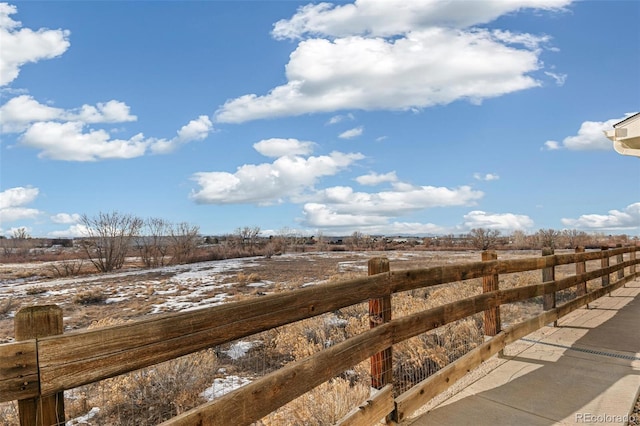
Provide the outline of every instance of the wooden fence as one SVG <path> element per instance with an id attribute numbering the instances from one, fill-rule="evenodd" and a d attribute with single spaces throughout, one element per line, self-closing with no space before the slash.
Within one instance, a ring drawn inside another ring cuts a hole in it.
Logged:
<path id="1" fill-rule="evenodd" d="M 296 290 L 189 312 L 158 315 L 116 326 L 63 333 L 61 309 L 52 305 L 23 308 L 15 316 L 16 342 L 0 345 L 0 402 L 18 400 L 21 425 L 41 425 L 64 424 L 64 391 L 126 373 L 277 327 L 360 303 L 369 301 L 370 329 L 308 357 L 291 363 L 223 396 L 166 421 L 164 425 L 244 425 L 259 420 L 287 403 L 367 359 L 371 359 L 372 385 L 380 390 L 361 406 L 356 408 L 338 424 L 368 425 L 386 417 L 389 422 L 401 421 L 474 368 L 512 342 L 635 279 L 638 246 L 588 252 L 579 247 L 575 253 L 507 260 L 498 260 L 494 252 L 483 252 L 482 261 L 420 269 L 390 272 L 387 259 L 377 258 L 369 262 L 369 276 Z M 485 334 L 493 337 L 399 396 L 393 397 L 393 379 L 389 367 L 393 345 L 428 331 L 481 312 L 485 315 Z M 390 297 L 395 293 L 466 280 L 483 278 L 483 294 L 471 297 L 392 320 Z M 526 300 L 538 296 L 543 296 L 545 312 L 501 331 L 499 305 Z M 542 283 L 501 290 L 497 287 L 499 275 L 534 270 L 542 270 Z M 556 307 L 555 293 L 572 287 L 576 288 L 577 298 Z M 554 271 L 556 266 L 575 263 L 576 274 L 556 281 Z M 600 278 L 602 286 L 590 292 L 586 288 L 586 282 Z M 586 262 L 601 259 L 601 268 L 587 272 Z M 610 258 L 615 258 L 615 265 L 609 265 Z"/>

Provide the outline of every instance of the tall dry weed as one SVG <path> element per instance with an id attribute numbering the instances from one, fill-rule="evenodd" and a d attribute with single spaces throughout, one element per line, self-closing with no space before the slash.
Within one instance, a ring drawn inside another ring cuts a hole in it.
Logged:
<path id="1" fill-rule="evenodd" d="M 266 426 L 321 426 L 335 424 L 355 407 L 366 401 L 370 394 L 370 387 L 368 383 L 360 382 L 354 384 L 350 380 L 342 378 L 335 378 L 320 385 L 311 391 L 294 400 L 268 416 L 262 419 L 261 423 Z"/>
<path id="2" fill-rule="evenodd" d="M 92 407 L 99 407 L 101 411 L 91 420 L 97 424 L 130 425 L 155 425 L 207 401 L 199 394 L 210 385 L 217 369 L 217 358 L 213 350 L 205 350 L 150 367 L 78 388 L 71 391 L 66 403 L 67 417 L 71 418 L 86 414 Z M 127 321 L 106 319 L 92 323 L 91 328 L 123 323 Z"/>

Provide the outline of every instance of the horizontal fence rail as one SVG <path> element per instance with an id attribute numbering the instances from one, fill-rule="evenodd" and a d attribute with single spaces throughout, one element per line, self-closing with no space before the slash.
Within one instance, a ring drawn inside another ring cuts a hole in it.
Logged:
<path id="1" fill-rule="evenodd" d="M 389 349 L 394 345 L 426 332 L 481 312 L 495 312 L 501 305 L 547 295 L 553 298 L 554 305 L 540 315 L 500 331 L 499 314 L 494 337 L 396 398 L 390 411 L 388 377 L 380 385 L 381 390 L 364 405 L 356 409 L 340 424 L 366 424 L 370 419 L 388 416 L 396 421 L 401 420 L 506 345 L 557 319 L 636 278 L 636 253 L 640 248 L 636 246 L 589 252 L 577 250 L 575 254 L 564 254 L 509 260 L 492 260 L 496 256 L 483 256 L 484 261 L 403 271 L 379 272 L 379 267 L 370 268 L 370 276 L 264 296 L 257 300 L 246 300 L 194 311 L 153 316 L 125 324 L 42 337 L 36 332 L 23 334 L 21 341 L 0 345 L 0 402 L 42 400 L 67 390 L 113 377 L 288 324 L 367 301 L 387 298 L 393 294 L 467 280 L 576 264 L 576 274 L 565 278 L 501 290 L 496 287 L 487 287 L 484 293 L 394 319 L 387 318 L 370 329 L 301 360 L 293 362 L 234 391 L 167 421 L 166 425 L 223 424 L 251 424 L 303 394 L 357 364 Z M 579 297 L 555 308 L 555 292 L 576 287 Z M 604 286 L 587 294 L 582 284 L 600 278 Z M 601 259 L 601 268 L 587 272 L 584 263 Z M 617 261 L 609 266 L 611 256 Z"/>

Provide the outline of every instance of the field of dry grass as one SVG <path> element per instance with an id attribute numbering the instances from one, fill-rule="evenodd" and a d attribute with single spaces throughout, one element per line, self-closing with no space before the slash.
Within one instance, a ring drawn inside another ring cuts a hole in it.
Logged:
<path id="1" fill-rule="evenodd" d="M 124 322 L 161 312 L 189 310 L 323 283 L 366 275 L 368 259 L 378 256 L 389 257 L 392 270 L 412 269 L 480 260 L 480 252 L 446 252 L 413 251 L 409 252 L 351 252 L 305 253 L 277 256 L 270 258 L 259 257 L 207 262 L 154 269 L 140 269 L 133 258 L 125 271 L 108 274 L 85 274 L 77 277 L 51 278 L 52 265 L 48 263 L 0 264 L 0 343 L 13 341 L 13 316 L 20 307 L 41 304 L 57 304 L 63 309 L 65 329 L 72 330 Z M 300 359 L 361 332 L 369 328 L 367 304 L 360 304 L 286 326 L 139 371 L 65 392 L 67 418 L 87 420 L 87 424 L 156 424 L 276 369 L 294 360 Z M 481 314 L 415 337 L 394 347 L 394 377 L 400 393 L 483 342 Z M 321 425 L 333 423 L 367 398 L 370 391 L 369 362 L 364 362 L 286 405 L 260 422 L 265 425 Z M 398 317 L 481 293 L 481 279 L 398 294 L 393 297 L 393 316 Z M 541 311 L 541 300 L 503 306 L 502 324 L 514 323 Z M 500 287 L 505 288 L 540 283 L 540 271 L 500 276 Z M 499 252 L 500 259 L 540 256 L 538 251 Z M 0 405 L 0 419 L 15 420 L 15 404 Z M 557 268 L 556 279 L 575 273 L 574 265 Z"/>

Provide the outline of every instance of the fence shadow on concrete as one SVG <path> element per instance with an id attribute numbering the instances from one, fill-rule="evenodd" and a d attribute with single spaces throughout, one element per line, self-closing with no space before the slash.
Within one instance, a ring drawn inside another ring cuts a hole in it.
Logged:
<path id="1" fill-rule="evenodd" d="M 413 421 L 411 425 L 441 424 L 510 425 L 514 424 L 543 425 L 585 423 L 623 424 L 638 395 L 640 383 L 640 281 L 637 280 L 592 304 L 591 309 L 582 309 L 561 320 L 557 328 L 547 328 L 538 339 L 535 334 L 525 341 L 531 345 L 489 374 L 439 406 Z"/>

